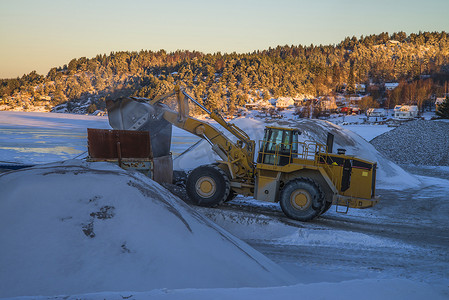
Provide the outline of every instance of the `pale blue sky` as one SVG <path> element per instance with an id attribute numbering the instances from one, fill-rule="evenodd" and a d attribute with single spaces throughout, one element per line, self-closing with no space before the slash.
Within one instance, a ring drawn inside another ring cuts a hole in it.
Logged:
<path id="1" fill-rule="evenodd" d="M 119 0 L 0 0 L 0 78 L 16 77 L 35 70 L 45 76 L 51 67 L 67 64 L 72 58 L 91 57 L 112 51 L 127 50 L 195 50 L 210 53 L 219 52 L 250 52 L 280 45 L 336 44 L 346 36 L 376 34 L 386 31 L 390 33 L 403 30 L 407 33 L 422 31 L 449 31 L 449 0 L 379 0 L 375 1 L 357 0 L 316 0 L 312 1 L 294 0 L 238 0 L 215 1 L 211 0 L 175 0 L 169 1 Z"/>

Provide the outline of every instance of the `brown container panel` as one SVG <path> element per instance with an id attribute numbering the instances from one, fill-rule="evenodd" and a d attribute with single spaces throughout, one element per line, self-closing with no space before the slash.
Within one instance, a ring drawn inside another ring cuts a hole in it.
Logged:
<path id="1" fill-rule="evenodd" d="M 153 157 L 151 148 L 150 135 L 148 131 L 111 130 L 87 128 L 88 138 L 88 148 L 89 156 L 93 159 L 107 159 L 130 158 L 143 158 L 150 159 Z"/>
<path id="2" fill-rule="evenodd" d="M 154 180 L 159 183 L 172 183 L 173 181 L 173 164 L 172 157 L 173 156 L 169 155 L 167 156 L 163 156 L 155 158 L 153 158 L 153 164 L 154 168 L 153 173 L 153 180 Z"/>

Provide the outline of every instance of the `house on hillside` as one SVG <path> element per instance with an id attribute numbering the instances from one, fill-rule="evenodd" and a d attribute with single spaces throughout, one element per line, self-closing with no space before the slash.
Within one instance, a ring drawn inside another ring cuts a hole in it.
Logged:
<path id="1" fill-rule="evenodd" d="M 359 104 L 362 99 L 362 97 L 360 96 L 351 96 L 349 99 L 349 103 L 351 106 L 358 107 Z"/>
<path id="2" fill-rule="evenodd" d="M 295 106 L 301 106 L 306 105 L 309 99 L 315 99 L 315 97 L 313 95 L 309 94 L 300 94 L 293 97 L 294 105 Z"/>
<path id="3" fill-rule="evenodd" d="M 369 119 L 369 117 L 382 118 L 387 116 L 387 113 L 385 109 L 381 108 L 370 108 L 366 110 L 366 115 Z"/>
<path id="4" fill-rule="evenodd" d="M 245 108 L 247 108 L 249 110 L 253 110 L 258 109 L 256 110 L 264 109 L 268 109 L 273 107 L 269 101 L 263 100 L 259 100 L 259 101 L 247 103 L 245 104 Z"/>
<path id="5" fill-rule="evenodd" d="M 394 118 L 398 120 L 409 120 L 418 117 L 418 107 L 414 105 L 410 106 L 411 105 L 396 105 L 394 108 Z"/>
<path id="6" fill-rule="evenodd" d="M 399 83 L 394 82 L 392 83 L 386 83 L 384 84 L 385 90 L 390 91 L 395 89 L 399 84 Z"/>
<path id="7" fill-rule="evenodd" d="M 337 108 L 336 100 L 335 97 L 329 96 L 325 97 L 320 97 L 319 100 L 320 108 L 325 111 L 334 110 L 338 109 Z"/>
<path id="8" fill-rule="evenodd" d="M 337 107 L 343 107 L 349 105 L 349 102 L 347 98 L 342 95 L 337 95 L 335 98 Z"/>
<path id="9" fill-rule="evenodd" d="M 249 102 L 251 103 L 245 103 L 244 107 L 248 110 L 253 110 L 258 108 L 258 104 L 253 102 Z"/>
<path id="10" fill-rule="evenodd" d="M 302 106 L 304 101 L 304 99 L 302 98 L 293 98 L 294 104 L 294 106 Z"/>
<path id="11" fill-rule="evenodd" d="M 259 108 L 260 109 L 270 109 L 275 107 L 272 105 L 270 101 L 266 100 L 260 100 L 259 102 L 258 100 Z"/>
<path id="12" fill-rule="evenodd" d="M 444 97 L 440 97 L 442 98 L 436 98 L 435 103 L 435 110 L 438 110 L 439 105 L 440 105 L 444 102 L 446 98 Z"/>
<path id="13" fill-rule="evenodd" d="M 360 114 L 361 112 L 360 108 L 356 105 L 351 105 L 350 107 L 352 114 Z"/>
<path id="14" fill-rule="evenodd" d="M 281 109 L 285 109 L 289 107 L 293 107 L 294 106 L 294 102 L 293 98 L 289 97 L 281 97 L 277 99 L 276 104 L 276 108 Z"/>
<path id="15" fill-rule="evenodd" d="M 39 106 L 43 106 L 50 105 L 51 103 L 51 97 L 49 96 L 42 96 L 34 98 L 34 105 Z"/>
<path id="16" fill-rule="evenodd" d="M 366 91 L 366 85 L 364 84 L 355 84 L 355 92 L 358 93 L 365 93 Z"/>

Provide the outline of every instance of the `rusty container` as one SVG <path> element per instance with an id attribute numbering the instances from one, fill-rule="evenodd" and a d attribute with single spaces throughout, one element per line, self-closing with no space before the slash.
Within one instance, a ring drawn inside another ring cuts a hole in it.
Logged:
<path id="1" fill-rule="evenodd" d="M 171 154 L 165 156 L 154 158 L 151 143 L 150 133 L 146 131 L 116 130 L 100 129 L 87 128 L 88 138 L 88 147 L 89 161 L 106 161 L 116 163 L 121 167 L 125 169 L 134 169 L 143 173 L 159 183 L 172 183 L 173 171 L 173 167 Z"/>

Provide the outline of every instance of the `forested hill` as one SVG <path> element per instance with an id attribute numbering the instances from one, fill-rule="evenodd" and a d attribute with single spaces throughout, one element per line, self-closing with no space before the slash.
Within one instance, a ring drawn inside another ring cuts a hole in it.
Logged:
<path id="1" fill-rule="evenodd" d="M 390 34 L 386 33 L 375 35 L 347 38 L 337 45 L 317 46 L 280 46 L 261 51 L 243 54 L 205 54 L 200 52 L 180 51 L 169 53 L 165 51 L 113 52 L 108 55 L 99 55 L 93 58 L 84 58 L 73 59 L 65 66 L 51 69 L 45 77 L 33 72 L 20 78 L 0 80 L 0 96 L 4 107 L 43 105 L 50 107 L 69 101 L 69 111 L 72 103 L 86 102 L 103 109 L 105 97 L 116 97 L 120 95 L 137 95 L 151 98 L 172 90 L 176 81 L 187 86 L 192 94 L 209 108 L 218 108 L 224 111 L 234 110 L 236 106 L 242 105 L 251 99 L 268 98 L 283 96 L 295 97 L 302 94 L 317 96 L 326 95 L 339 90 L 345 85 L 348 93 L 354 92 L 355 84 L 366 83 L 402 82 L 407 85 L 425 79 L 430 90 L 440 89 L 444 82 L 449 80 L 449 34 L 445 32 L 425 32 L 407 35 L 403 32 Z"/>

